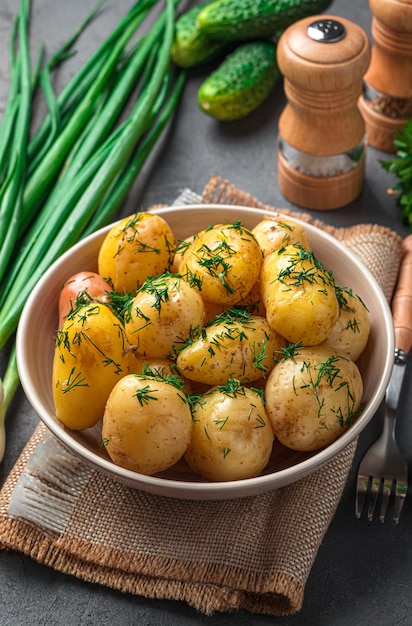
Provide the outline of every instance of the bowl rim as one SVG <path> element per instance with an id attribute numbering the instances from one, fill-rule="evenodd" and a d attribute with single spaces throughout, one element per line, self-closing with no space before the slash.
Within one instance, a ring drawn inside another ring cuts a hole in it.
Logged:
<path id="1" fill-rule="evenodd" d="M 118 219 L 81 240 L 65 252 L 46 270 L 27 300 L 20 317 L 16 335 L 16 349 L 17 363 L 21 384 L 27 398 L 35 412 L 48 429 L 68 450 L 111 476 L 140 489 L 160 495 L 178 498 L 210 500 L 215 499 L 228 499 L 255 495 L 288 485 L 317 470 L 346 448 L 360 433 L 373 417 L 383 399 L 392 369 L 393 363 L 389 356 L 394 353 L 395 343 L 391 310 L 382 289 L 370 271 L 355 254 L 330 234 L 316 226 L 293 216 L 285 215 L 285 219 L 290 219 L 302 225 L 309 230 L 318 231 L 335 246 L 340 243 L 345 255 L 357 265 L 359 270 L 373 287 L 380 304 L 388 334 L 388 357 L 385 361 L 383 374 L 362 416 L 362 420 L 358 420 L 333 443 L 291 466 L 270 473 L 236 481 L 208 482 L 185 481 L 169 478 L 143 475 L 121 467 L 80 445 L 73 446 L 73 440 L 69 431 L 50 417 L 41 402 L 32 386 L 25 370 L 25 345 L 29 332 L 29 318 L 32 305 L 38 292 L 60 265 L 80 248 L 99 238 L 123 218 Z M 254 213 L 260 218 L 264 215 L 271 215 L 273 211 L 252 207 L 212 203 L 206 204 L 172 205 L 166 207 L 152 208 L 147 211 L 161 216 L 167 220 L 167 214 L 181 210 L 203 211 L 212 210 Z"/>

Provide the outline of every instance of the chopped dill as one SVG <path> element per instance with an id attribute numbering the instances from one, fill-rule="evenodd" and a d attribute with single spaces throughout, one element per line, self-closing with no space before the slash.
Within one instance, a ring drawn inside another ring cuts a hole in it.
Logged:
<path id="1" fill-rule="evenodd" d="M 156 401 L 159 399 L 154 395 L 158 390 L 156 389 L 152 389 L 150 385 L 147 385 L 139 390 L 138 388 L 132 397 L 136 397 L 140 405 L 140 406 L 144 406 L 148 404 L 151 400 Z"/>
<path id="2" fill-rule="evenodd" d="M 223 323 L 229 324 L 237 322 L 248 323 L 252 315 L 248 308 L 235 306 L 228 309 L 218 314 L 211 320 L 206 324 L 206 327 L 214 326 L 218 324 Z"/>
<path id="3" fill-rule="evenodd" d="M 81 387 L 88 387 L 90 386 L 87 381 L 87 377 L 83 376 L 81 372 L 76 372 L 76 368 L 74 366 L 70 372 L 68 378 L 66 382 L 62 384 L 62 393 L 64 394 L 69 392 L 76 388 Z"/>
<path id="4" fill-rule="evenodd" d="M 293 360 L 298 354 L 299 356 L 299 350 L 303 347 L 301 342 L 296 342 L 298 343 L 286 345 L 287 346 L 280 349 L 281 359 L 282 360 L 292 359 Z"/>
<path id="5" fill-rule="evenodd" d="M 267 350 L 267 341 L 264 340 L 260 345 L 254 346 L 255 351 L 253 359 L 253 364 L 254 368 L 266 373 L 268 371 L 268 367 L 265 363 L 268 357 Z"/>
<path id="6" fill-rule="evenodd" d="M 245 396 L 245 387 L 242 382 L 238 380 L 233 378 L 229 378 L 227 382 L 223 385 L 218 385 L 217 387 L 218 391 L 229 397 L 235 398 L 239 395 Z"/>
<path id="7" fill-rule="evenodd" d="M 252 387 L 249 389 L 258 395 L 262 402 L 263 403 L 265 402 L 264 389 L 260 388 Z"/>
<path id="8" fill-rule="evenodd" d="M 165 272 L 157 276 L 152 276 L 148 277 L 140 288 L 138 293 L 143 292 L 150 294 L 154 297 L 154 302 L 152 306 L 157 310 L 159 315 L 160 315 L 162 304 L 169 302 L 169 294 L 171 290 L 180 291 L 182 276 L 179 274 L 174 274 L 170 272 Z"/>
<path id="9" fill-rule="evenodd" d="M 220 418 L 213 420 L 214 424 L 219 427 L 219 430 L 222 430 L 226 424 L 229 419 L 229 418 L 228 414 L 225 418 Z"/>
<path id="10" fill-rule="evenodd" d="M 349 306 L 349 299 L 353 298 L 359 302 L 366 310 L 368 310 L 365 304 L 361 298 L 357 295 L 353 293 L 352 289 L 344 288 L 335 285 L 335 291 L 340 310 L 341 309 L 350 312 L 354 312 L 356 308 Z"/>
<path id="11" fill-rule="evenodd" d="M 326 270 L 322 264 L 318 261 L 313 252 L 304 248 L 299 244 L 293 244 L 294 251 L 286 255 L 290 262 L 278 272 L 278 276 L 274 279 L 289 287 L 303 287 L 307 284 L 313 285 L 322 284 L 329 286 L 334 286 L 334 281 L 332 273 Z"/>

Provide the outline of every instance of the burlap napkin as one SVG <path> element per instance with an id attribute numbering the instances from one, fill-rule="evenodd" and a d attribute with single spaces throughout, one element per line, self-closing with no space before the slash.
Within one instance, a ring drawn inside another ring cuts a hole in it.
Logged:
<path id="1" fill-rule="evenodd" d="M 355 441 L 322 469 L 290 486 L 255 497 L 219 502 L 204 502 L 169 499 L 133 490 L 86 465 L 62 448 L 55 438 L 39 425 L 0 492 L 0 548 L 20 551 L 53 568 L 89 581 L 150 598 L 182 600 L 209 616 L 215 611 L 228 612 L 241 608 L 254 612 L 285 616 L 300 610 L 303 601 L 305 585 L 320 544 L 332 519 L 342 494 L 356 447 Z M 389 229 L 371 224 L 345 229 L 335 229 L 300 213 L 298 217 L 325 229 L 342 241 L 365 263 L 377 279 L 389 301 L 395 284 L 401 257 L 401 238 Z M 203 192 L 202 201 L 262 207 L 273 211 L 229 183 L 212 177 Z"/>

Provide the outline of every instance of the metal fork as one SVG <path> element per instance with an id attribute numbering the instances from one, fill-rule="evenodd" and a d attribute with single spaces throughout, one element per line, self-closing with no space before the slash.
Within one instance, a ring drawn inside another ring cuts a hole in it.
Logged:
<path id="1" fill-rule="evenodd" d="M 395 354 L 395 362 L 392 375 L 386 393 L 386 404 L 383 431 L 379 438 L 368 450 L 361 461 L 358 471 L 356 493 L 355 515 L 360 518 L 367 494 L 369 490 L 369 500 L 367 512 L 368 520 L 372 521 L 378 497 L 381 492 L 380 522 L 384 522 L 392 492 L 394 496 L 394 504 L 393 521 L 398 524 L 408 488 L 408 468 L 407 463 L 396 441 L 395 434 L 397 408 L 406 366 L 407 354 L 402 350 L 396 349 Z"/>
<path id="2" fill-rule="evenodd" d="M 381 498 L 380 521 L 384 522 L 390 499 L 393 492 L 394 506 L 393 520 L 398 523 L 405 500 L 408 488 L 408 465 L 396 442 L 395 433 L 397 410 L 405 373 L 408 356 L 412 348 L 412 233 L 402 241 L 402 257 L 396 287 L 391 304 L 395 338 L 395 348 L 393 369 L 386 392 L 386 405 L 383 431 L 381 436 L 368 450 L 360 463 L 357 480 L 355 514 L 360 518 L 367 493 L 370 487 L 370 493 L 368 509 L 368 520 L 372 521 L 378 497 L 381 492 Z"/>

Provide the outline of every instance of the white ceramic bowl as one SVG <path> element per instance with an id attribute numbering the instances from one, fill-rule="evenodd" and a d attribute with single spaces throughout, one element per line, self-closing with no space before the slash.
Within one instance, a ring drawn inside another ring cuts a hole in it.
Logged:
<path id="1" fill-rule="evenodd" d="M 371 332 L 368 344 L 358 364 L 362 373 L 364 385 L 364 405 L 361 415 L 337 441 L 320 451 L 309 453 L 296 452 L 275 446 L 276 450 L 263 474 L 256 478 L 218 483 L 209 483 L 191 473 L 183 462 L 158 476 L 145 476 L 119 467 L 112 463 L 101 444 L 100 426 L 77 432 L 66 429 L 55 417 L 52 397 L 51 378 L 55 331 L 58 314 L 58 296 L 62 283 L 73 273 L 83 270 L 96 271 L 98 248 L 110 226 L 105 228 L 83 240 L 61 256 L 45 274 L 34 289 L 22 313 L 17 334 L 17 354 L 20 379 L 27 397 L 33 408 L 48 428 L 69 450 L 110 475 L 138 489 L 164 496 L 204 500 L 234 498 L 257 494 L 293 483 L 327 463 L 359 435 L 376 411 L 382 401 L 392 368 L 394 349 L 394 337 L 391 313 L 382 291 L 369 271 L 347 249 L 331 236 L 308 224 L 304 224 L 312 246 L 317 257 L 327 269 L 332 270 L 336 283 L 342 287 L 351 287 L 364 301 L 369 311 L 371 322 Z M 163 216 L 173 229 L 177 237 L 182 239 L 213 223 L 241 221 L 245 227 L 252 228 L 268 212 L 243 207 L 216 205 L 193 205 L 161 209 L 156 212 Z"/>

